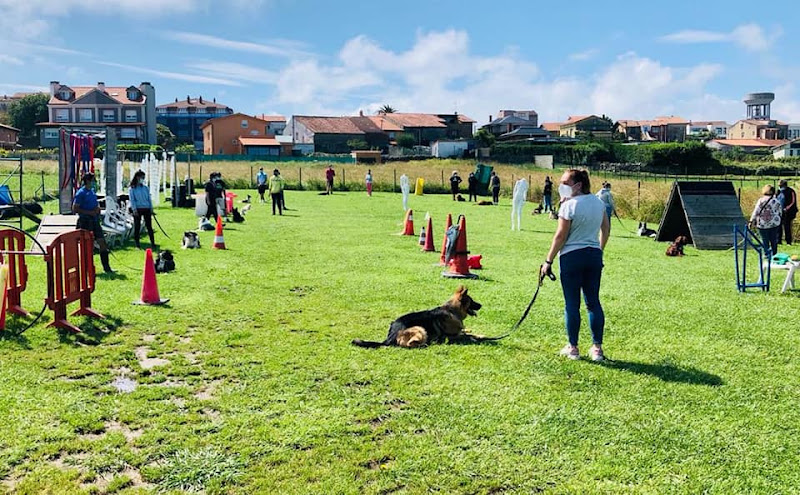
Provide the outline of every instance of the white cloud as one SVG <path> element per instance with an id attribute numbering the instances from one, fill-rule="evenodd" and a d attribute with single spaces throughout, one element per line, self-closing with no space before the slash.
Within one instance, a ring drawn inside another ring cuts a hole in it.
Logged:
<path id="1" fill-rule="evenodd" d="M 769 49 L 775 40 L 782 35 L 782 30 L 778 28 L 767 34 L 760 25 L 753 23 L 738 26 L 729 32 L 698 30 L 684 30 L 662 36 L 660 40 L 666 42 L 684 44 L 733 42 L 748 51 L 755 52 L 763 52 Z"/>
<path id="2" fill-rule="evenodd" d="M 178 31 L 176 32 L 166 32 L 162 36 L 166 39 L 183 43 L 235 51 L 261 54 L 265 55 L 285 57 L 289 58 L 306 57 L 312 56 L 309 52 L 305 51 L 306 45 L 297 41 L 277 39 L 268 41 L 264 43 L 259 43 L 252 41 L 239 41 L 222 38 L 205 34 Z"/>
<path id="3" fill-rule="evenodd" d="M 229 62 L 206 61 L 204 62 L 193 62 L 185 64 L 187 68 L 199 71 L 205 74 L 209 74 L 214 77 L 219 77 L 236 80 L 249 82 L 271 84 L 276 83 L 278 77 L 276 72 L 237 63 Z"/>
<path id="4" fill-rule="evenodd" d="M 167 79 L 179 80 L 205 84 L 212 84 L 228 86 L 243 86 L 239 82 L 227 79 L 191 74 L 164 71 L 137 66 L 133 66 L 109 62 L 97 61 L 98 64 L 122 69 L 143 74 L 151 75 Z"/>
<path id="5" fill-rule="evenodd" d="M 38 85 L 25 84 L 11 83 L 0 83 L 0 88 L 3 88 L 4 92 L 12 93 L 15 92 L 31 92 L 36 91 L 45 92 L 49 91 L 49 87 L 42 86 Z"/>
<path id="6" fill-rule="evenodd" d="M 586 61 L 591 59 L 595 57 L 599 53 L 599 49 L 593 49 L 595 48 L 579 52 L 573 53 L 568 56 L 569 60 L 574 61 Z"/>
<path id="7" fill-rule="evenodd" d="M 18 58 L 9 55 L 1 54 L 0 52 L 0 64 L 17 65 L 22 65 L 22 61 Z"/>

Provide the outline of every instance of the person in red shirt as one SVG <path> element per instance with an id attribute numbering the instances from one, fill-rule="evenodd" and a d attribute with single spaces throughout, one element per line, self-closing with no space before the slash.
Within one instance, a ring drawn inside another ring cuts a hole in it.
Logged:
<path id="1" fill-rule="evenodd" d="M 326 191 L 328 195 L 332 195 L 333 186 L 334 182 L 335 172 L 331 165 L 325 170 L 326 176 Z"/>

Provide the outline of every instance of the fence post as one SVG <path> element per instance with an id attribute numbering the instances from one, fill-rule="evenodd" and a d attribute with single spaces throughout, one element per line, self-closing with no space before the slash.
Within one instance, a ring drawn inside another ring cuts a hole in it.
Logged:
<path id="1" fill-rule="evenodd" d="M 740 206 L 741 204 L 741 186 L 738 190 L 738 194 L 737 195 Z"/>
<path id="2" fill-rule="evenodd" d="M 444 179 L 444 169 L 442 169 L 441 172 L 441 180 L 442 186 L 443 188 L 445 184 Z"/>
<path id="3" fill-rule="evenodd" d="M 346 177 L 346 173 L 344 167 L 342 170 L 342 189 L 345 190 Z"/>
<path id="4" fill-rule="evenodd" d="M 302 167 L 299 167 L 299 189 L 303 190 L 302 189 Z"/>
<path id="5" fill-rule="evenodd" d="M 203 184 L 203 178 L 202 163 L 199 167 L 199 183 Z"/>
<path id="6" fill-rule="evenodd" d="M 396 169 L 394 169 L 393 172 L 394 179 L 393 184 L 393 193 L 397 192 L 397 180 Z"/>
<path id="7" fill-rule="evenodd" d="M 641 185 L 641 181 L 639 181 L 637 185 L 637 210 L 641 209 L 640 208 L 640 197 Z"/>
<path id="8" fill-rule="evenodd" d="M 529 185 L 528 192 L 528 201 L 532 201 L 532 180 L 531 175 L 529 175 L 528 180 Z"/>
<path id="9" fill-rule="evenodd" d="M 254 185 L 253 174 L 253 167 L 251 164 L 250 169 L 250 185 L 251 189 Z"/>

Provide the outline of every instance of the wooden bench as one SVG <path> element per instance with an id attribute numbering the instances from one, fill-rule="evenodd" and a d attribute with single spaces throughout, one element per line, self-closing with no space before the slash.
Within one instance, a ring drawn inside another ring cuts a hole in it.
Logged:
<path id="1" fill-rule="evenodd" d="M 45 250 L 55 238 L 62 233 L 77 229 L 78 215 L 46 215 L 42 218 L 35 237 Z M 43 254 L 38 245 L 32 244 L 30 251 Z"/>

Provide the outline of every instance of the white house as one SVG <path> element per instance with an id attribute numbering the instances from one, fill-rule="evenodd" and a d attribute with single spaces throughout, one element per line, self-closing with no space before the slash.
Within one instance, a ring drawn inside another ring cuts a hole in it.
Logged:
<path id="1" fill-rule="evenodd" d="M 725 121 L 691 121 L 687 124 L 686 133 L 687 136 L 696 136 L 703 132 L 708 132 L 712 133 L 718 137 L 724 138 L 727 135 L 728 125 Z"/>
<path id="2" fill-rule="evenodd" d="M 793 140 L 796 139 L 800 138 L 800 123 L 796 123 L 794 124 L 788 124 L 787 139 Z"/>
<path id="3" fill-rule="evenodd" d="M 462 157 L 464 153 L 468 148 L 468 141 L 462 140 L 438 140 L 431 144 L 431 155 L 438 158 L 450 158 L 454 157 L 458 158 Z"/>
<path id="4" fill-rule="evenodd" d="M 772 147 L 771 150 L 775 159 L 795 157 L 800 157 L 800 138 L 797 138 L 777 146 Z"/>

